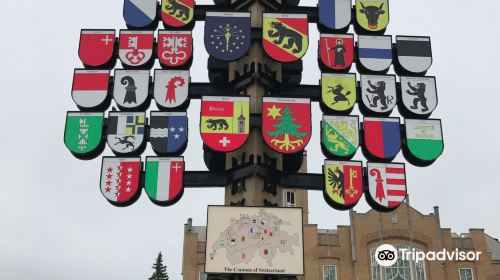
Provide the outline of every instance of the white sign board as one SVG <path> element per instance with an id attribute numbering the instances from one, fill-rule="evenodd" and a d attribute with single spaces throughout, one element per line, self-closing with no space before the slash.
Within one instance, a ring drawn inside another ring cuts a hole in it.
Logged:
<path id="1" fill-rule="evenodd" d="M 205 273 L 228 274 L 257 274 L 304 275 L 304 269 L 302 208 L 276 208 L 252 207 L 208 206 L 208 213 Z"/>

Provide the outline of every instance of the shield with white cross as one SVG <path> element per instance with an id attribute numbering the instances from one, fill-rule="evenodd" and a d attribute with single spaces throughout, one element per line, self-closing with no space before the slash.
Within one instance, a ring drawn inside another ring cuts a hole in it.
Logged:
<path id="1" fill-rule="evenodd" d="M 221 152 L 230 152 L 239 148 L 245 143 L 248 138 L 249 132 L 249 97 L 221 97 L 205 96 L 202 98 L 201 111 L 200 131 L 203 140 L 206 145 L 213 150 Z"/>

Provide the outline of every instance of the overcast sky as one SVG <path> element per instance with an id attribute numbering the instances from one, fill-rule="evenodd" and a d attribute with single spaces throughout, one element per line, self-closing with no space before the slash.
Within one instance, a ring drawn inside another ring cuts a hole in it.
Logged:
<path id="1" fill-rule="evenodd" d="M 186 190 L 181 201 L 175 206 L 164 208 L 153 205 L 144 193 L 137 203 L 127 208 L 115 208 L 104 199 L 99 190 L 101 159 L 82 161 L 75 159 L 64 146 L 63 139 L 66 111 L 77 110 L 70 96 L 73 69 L 83 67 L 77 56 L 80 28 L 125 28 L 122 13 L 123 0 L 60 1 L 6 1 L 2 3 L 0 51 L 0 112 L 3 122 L 0 163 L 0 279 L 64 279 L 81 280 L 117 279 L 130 280 L 145 279 L 152 274 L 151 266 L 159 250 L 165 254 L 171 280 L 181 279 L 183 224 L 192 216 L 195 225 L 203 225 L 206 218 L 206 204 L 223 204 L 223 191 L 214 189 Z M 435 164 L 427 168 L 418 168 L 407 164 L 407 177 L 412 206 L 427 215 L 435 205 L 440 205 L 442 226 L 463 233 L 469 228 L 485 228 L 487 233 L 500 238 L 499 210 L 500 180 L 498 161 L 500 156 L 499 107 L 498 65 L 500 61 L 500 38 L 497 33 L 499 2 L 490 0 L 462 1 L 440 0 L 415 1 L 391 1 L 391 20 L 387 34 L 398 35 L 429 35 L 432 39 L 434 63 L 427 75 L 437 75 L 439 103 L 433 117 L 443 119 L 445 153 Z M 348 213 L 331 209 L 323 201 L 322 194 L 310 192 L 310 223 L 316 223 L 321 228 L 334 228 L 340 224 L 348 224 Z M 199 158 L 202 147 L 198 130 L 199 101 L 194 101 L 189 109 L 190 123 L 189 145 L 185 155 L 187 170 L 205 170 Z M 197 22 L 195 30 L 195 56 L 191 74 L 193 82 L 207 81 L 206 62 L 207 55 L 203 45 L 202 22 Z M 321 115 L 318 104 L 313 103 L 313 137 L 309 145 L 309 172 L 320 173 L 323 159 L 318 134 Z M 315 25 L 311 24 L 311 43 L 304 61 L 303 84 L 317 84 L 320 76 L 316 61 L 318 32 Z M 363 200 L 354 210 L 362 213 L 370 208 Z M 302 5 L 317 5 L 312 1 L 302 1 Z M 112 155 L 108 147 L 103 155 Z M 144 155 L 154 155 L 150 149 Z M 356 159 L 362 159 L 359 150 Z"/>

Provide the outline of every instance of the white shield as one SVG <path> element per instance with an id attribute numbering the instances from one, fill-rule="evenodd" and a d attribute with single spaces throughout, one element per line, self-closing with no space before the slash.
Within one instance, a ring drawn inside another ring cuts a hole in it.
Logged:
<path id="1" fill-rule="evenodd" d="M 169 108 L 173 108 L 177 107 L 181 105 L 186 101 L 188 96 L 189 82 L 190 80 L 189 71 L 165 70 L 155 70 L 154 91 L 154 97 L 157 103 L 160 107 Z"/>
<path id="2" fill-rule="evenodd" d="M 437 106 L 438 102 L 437 95 L 436 82 L 434 77 L 409 77 L 401 76 L 401 87 L 402 99 L 405 109 L 415 114 L 420 115 L 428 115 L 432 113 Z"/>
<path id="3" fill-rule="evenodd" d="M 395 106 L 397 101 L 396 88 L 396 80 L 395 76 L 391 75 L 361 75 L 361 93 L 362 101 L 364 105 L 367 109 L 376 113 L 383 113 L 391 111 Z"/>
<path id="4" fill-rule="evenodd" d="M 149 80 L 149 70 L 121 70 L 115 70 L 114 82 L 113 97 L 116 102 L 118 106 L 125 108 L 136 108 L 144 104 L 148 96 Z"/>

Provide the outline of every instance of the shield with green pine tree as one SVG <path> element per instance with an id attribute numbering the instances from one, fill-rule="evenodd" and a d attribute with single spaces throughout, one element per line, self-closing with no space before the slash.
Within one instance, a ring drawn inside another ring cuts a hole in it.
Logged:
<path id="1" fill-rule="evenodd" d="M 311 117 L 310 100 L 303 98 L 275 98 L 263 97 L 262 114 L 262 134 L 265 141 L 269 147 L 278 152 L 287 154 L 291 154 L 299 152 L 303 150 L 309 142 L 311 135 Z"/>

